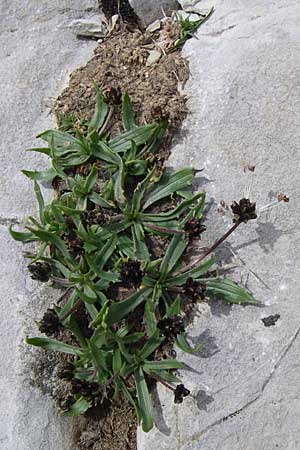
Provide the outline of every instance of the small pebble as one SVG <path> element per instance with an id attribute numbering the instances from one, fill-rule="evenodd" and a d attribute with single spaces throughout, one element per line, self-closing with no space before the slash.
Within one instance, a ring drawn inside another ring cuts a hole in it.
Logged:
<path id="1" fill-rule="evenodd" d="M 274 326 L 280 317 L 279 313 L 274 315 L 271 315 L 267 317 L 262 319 L 263 324 L 267 327 L 272 326 Z"/>

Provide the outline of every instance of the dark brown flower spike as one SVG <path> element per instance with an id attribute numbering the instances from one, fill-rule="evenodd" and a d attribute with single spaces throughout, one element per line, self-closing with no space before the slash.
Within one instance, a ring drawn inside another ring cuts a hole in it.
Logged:
<path id="1" fill-rule="evenodd" d="M 182 384 L 178 384 L 174 392 L 174 402 L 175 404 L 179 404 L 183 402 L 184 397 L 187 397 L 190 393 L 190 391 Z"/>
<path id="2" fill-rule="evenodd" d="M 195 218 L 195 217 L 191 219 L 190 219 L 185 225 L 184 229 L 187 235 L 191 238 L 200 237 L 203 232 L 206 231 L 206 226 L 203 225 L 201 219 Z"/>
<path id="3" fill-rule="evenodd" d="M 48 308 L 42 319 L 39 323 L 39 331 L 47 335 L 48 336 L 50 336 L 54 334 L 59 331 L 61 326 L 58 315 L 56 313 L 53 309 Z"/>
<path id="4" fill-rule="evenodd" d="M 195 302 L 200 299 L 203 300 L 205 299 L 205 286 L 202 282 L 194 281 L 192 277 L 188 278 L 184 286 L 184 294 L 190 298 L 193 302 Z"/>
<path id="5" fill-rule="evenodd" d="M 31 279 L 43 282 L 47 282 L 50 278 L 51 272 L 51 267 L 48 263 L 44 262 L 33 262 L 28 265 L 28 269 L 30 273 Z"/>
<path id="6" fill-rule="evenodd" d="M 177 335 L 183 333 L 185 330 L 184 323 L 182 319 L 178 316 L 173 316 L 175 317 L 167 318 L 163 319 L 158 322 L 157 325 L 158 328 L 168 341 L 173 342 L 176 338 Z"/>
<path id="7" fill-rule="evenodd" d="M 130 260 L 123 262 L 121 265 L 120 277 L 121 281 L 127 284 L 132 285 L 137 287 L 141 284 L 144 273 L 141 269 L 141 264 L 139 261 Z"/>
<path id="8" fill-rule="evenodd" d="M 247 223 L 249 220 L 253 220 L 257 218 L 256 209 L 256 203 L 249 200 L 250 199 L 243 198 L 238 202 L 234 201 L 232 205 L 231 206 L 232 211 L 234 215 L 233 222 L 236 223 L 243 223 L 241 222 Z"/>
<path id="9" fill-rule="evenodd" d="M 78 394 L 87 397 L 91 396 L 94 392 L 98 390 L 99 386 L 97 383 L 90 383 L 86 381 L 78 379 L 72 379 L 71 382 L 71 393 L 74 395 Z"/>

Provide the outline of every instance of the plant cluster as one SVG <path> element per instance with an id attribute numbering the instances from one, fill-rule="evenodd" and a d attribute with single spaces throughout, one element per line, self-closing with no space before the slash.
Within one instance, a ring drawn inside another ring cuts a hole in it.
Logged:
<path id="1" fill-rule="evenodd" d="M 167 127 L 166 121 L 140 126 L 135 124 L 131 103 L 127 93 L 122 98 L 122 118 L 124 131 L 112 137 L 108 131 L 114 102 L 105 101 L 101 92 L 97 89 L 95 113 L 90 122 L 65 119 L 59 130 L 47 130 L 38 136 L 49 145 L 29 150 L 43 153 L 51 158 L 51 168 L 45 171 L 23 171 L 33 182 L 39 209 L 39 219 L 29 217 L 25 232 L 9 229 L 13 238 L 23 242 L 39 241 L 40 245 L 35 253 L 26 253 L 31 262 L 28 267 L 33 279 L 43 282 L 51 281 L 65 290 L 59 302 L 47 310 L 39 324 L 39 330 L 47 336 L 26 338 L 28 344 L 68 354 L 67 363 L 58 372 L 58 376 L 70 384 L 70 394 L 60 406 L 65 415 L 79 415 L 108 396 L 115 397 L 122 393 L 133 406 L 144 431 L 149 431 L 153 425 L 149 387 L 151 380 L 162 383 L 174 391 L 176 404 L 190 393 L 181 383 L 174 371 L 185 365 L 173 357 L 163 358 L 161 350 L 166 346 L 175 344 L 186 353 L 199 350 L 190 346 L 186 337 L 184 311 L 187 302 L 191 305 L 208 297 L 220 297 L 231 303 L 256 303 L 250 292 L 232 281 L 218 276 L 212 252 L 237 226 L 255 217 L 255 205 L 246 199 L 233 203 L 234 223 L 230 230 L 200 257 L 188 264 L 184 262 L 188 245 L 192 239 L 200 239 L 205 229 L 203 222 L 205 196 L 203 192 L 194 194 L 191 186 L 197 172 L 190 167 L 175 171 L 165 168 L 159 154 L 160 144 Z M 51 181 L 57 192 L 50 204 L 45 204 L 38 181 Z M 160 238 L 166 249 L 161 257 L 155 257 L 152 237 Z M 78 312 L 84 309 L 84 325 Z"/>
<path id="2" fill-rule="evenodd" d="M 187 15 L 187 17 L 183 17 L 180 12 L 175 14 L 176 21 L 180 26 L 180 34 L 179 38 L 175 41 L 175 47 L 177 48 L 184 44 L 188 39 L 192 37 L 199 27 L 207 21 L 214 12 L 213 6 L 208 13 L 203 13 L 195 12 L 192 14 L 200 17 L 196 20 L 191 20 L 191 14 Z"/>

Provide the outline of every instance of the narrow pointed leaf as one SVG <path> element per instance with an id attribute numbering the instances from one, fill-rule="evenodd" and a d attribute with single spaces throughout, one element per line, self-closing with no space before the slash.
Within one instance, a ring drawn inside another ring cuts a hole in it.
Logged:
<path id="1" fill-rule="evenodd" d="M 32 180 L 41 181 L 52 181 L 55 177 L 57 175 L 56 171 L 52 168 L 42 171 L 35 171 L 37 170 L 32 171 L 26 170 L 22 170 L 22 173 Z"/>
<path id="2" fill-rule="evenodd" d="M 34 189 L 38 204 L 39 208 L 39 215 L 41 223 L 44 223 L 44 218 L 43 214 L 45 205 L 44 200 L 42 195 L 41 190 L 37 182 L 35 180 L 34 183 Z"/>
<path id="3" fill-rule="evenodd" d="M 144 210 L 158 201 L 171 195 L 177 191 L 182 189 L 191 184 L 194 178 L 194 170 L 190 168 L 185 168 L 172 173 L 166 171 L 158 183 L 155 184 L 153 188 L 149 189 L 145 196 L 143 207 Z"/>
<path id="4" fill-rule="evenodd" d="M 213 255 L 210 259 L 196 267 L 179 275 L 173 276 L 171 276 L 168 280 L 167 278 L 166 285 L 167 287 L 178 286 L 182 286 L 186 282 L 188 278 L 199 279 L 200 282 L 201 280 L 201 276 L 207 273 L 211 267 L 212 267 L 215 262 L 215 259 Z"/>
<path id="5" fill-rule="evenodd" d="M 194 347 L 191 347 L 186 338 L 186 335 L 184 334 L 178 334 L 176 338 L 176 345 L 184 352 L 192 354 L 198 351 L 203 347 L 203 343 L 201 343 L 193 348 Z"/>
<path id="6" fill-rule="evenodd" d="M 63 342 L 58 341 L 54 339 L 48 338 L 39 337 L 36 337 L 32 338 L 26 338 L 25 341 L 28 344 L 35 346 L 44 348 L 44 349 L 56 351 L 77 356 L 82 356 L 83 352 L 81 348 L 70 345 Z"/>
<path id="7" fill-rule="evenodd" d="M 257 304 L 258 302 L 253 296 L 247 289 L 240 286 L 234 282 L 228 279 L 216 279 L 218 280 L 206 281 L 206 290 L 207 294 L 216 297 L 222 298 L 226 301 L 230 303 L 239 304 Z"/>
<path id="8" fill-rule="evenodd" d="M 125 300 L 119 301 L 121 302 L 116 302 L 112 303 L 109 309 L 109 313 L 107 318 L 107 322 L 110 326 L 114 323 L 119 321 L 125 317 L 147 298 L 151 291 L 152 290 L 148 288 L 144 288 L 131 295 Z"/>
<path id="9" fill-rule="evenodd" d="M 160 269 L 160 273 L 162 274 L 162 277 L 164 277 L 172 271 L 177 262 L 181 257 L 186 247 L 185 235 L 180 235 L 176 234 L 172 239 L 168 247 L 165 255 L 162 261 Z"/>
<path id="10" fill-rule="evenodd" d="M 166 359 L 168 360 L 154 361 L 148 361 L 144 363 L 143 367 L 148 370 L 164 370 L 177 369 L 181 369 L 185 367 L 185 364 L 179 361 L 170 359 Z"/>
<path id="11" fill-rule="evenodd" d="M 39 238 L 30 232 L 21 232 L 15 231 L 12 229 L 12 225 L 9 225 L 8 229 L 10 234 L 14 240 L 18 241 L 23 242 L 37 241 L 38 239 Z"/>
<path id="12" fill-rule="evenodd" d="M 142 368 L 140 368 L 134 372 L 136 384 L 137 394 L 140 412 L 141 416 L 142 428 L 145 433 L 151 430 L 153 426 L 152 409 L 151 401 L 147 385 Z"/>
<path id="13" fill-rule="evenodd" d="M 118 153 L 120 152 L 124 152 L 130 149 L 133 140 L 137 146 L 144 144 L 151 138 L 154 132 L 157 127 L 157 124 L 150 124 L 148 125 L 140 126 L 128 131 L 121 133 L 111 140 L 109 142 L 109 146 L 113 151 Z"/>
<path id="14" fill-rule="evenodd" d="M 95 112 L 92 118 L 89 127 L 90 131 L 93 127 L 94 128 L 98 131 L 101 129 L 105 121 L 108 111 L 108 107 L 104 100 L 104 98 L 101 92 L 97 86 L 96 89 L 96 103 Z"/>
<path id="15" fill-rule="evenodd" d="M 92 406 L 92 401 L 87 400 L 83 397 L 81 397 L 72 405 L 71 406 L 68 411 L 63 413 L 64 416 L 71 417 L 82 415 L 85 412 Z"/>
<path id="16" fill-rule="evenodd" d="M 127 131 L 129 131 L 135 128 L 135 124 L 134 115 L 133 113 L 132 104 L 129 96 L 126 92 L 123 97 L 122 108 L 122 113 L 121 111 L 123 127 Z"/>

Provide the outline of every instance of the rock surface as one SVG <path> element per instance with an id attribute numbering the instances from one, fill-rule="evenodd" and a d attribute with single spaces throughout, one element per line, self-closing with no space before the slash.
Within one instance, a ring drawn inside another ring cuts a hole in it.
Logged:
<path id="1" fill-rule="evenodd" d="M 26 263 L 22 255 L 22 245 L 16 243 L 8 236 L 7 227 L 10 223 L 18 222 L 30 213 L 36 213 L 36 202 L 34 196 L 32 183 L 19 172 L 24 168 L 46 167 L 46 160 L 32 153 L 26 153 L 25 149 L 37 145 L 34 138 L 37 133 L 52 125 L 49 114 L 51 101 L 64 87 L 69 72 L 85 62 L 91 54 L 95 43 L 91 41 L 78 41 L 68 27 L 72 20 L 88 18 L 96 13 L 96 3 L 92 0 L 46 0 L 42 2 L 17 0 L 2 0 L 0 7 L 0 69 L 1 89 L 0 93 L 1 131 L 1 198 L 0 202 L 1 264 L 1 301 L 0 396 L 1 400 L 0 417 L 0 450 L 74 450 L 71 421 L 58 417 L 50 400 L 37 389 L 29 386 L 28 380 L 29 374 L 23 371 L 27 363 L 23 361 L 26 354 L 22 348 L 22 343 L 28 328 L 24 320 L 37 330 L 32 319 L 40 318 L 42 303 L 50 300 L 46 297 L 42 301 L 38 284 L 28 279 L 26 272 Z"/>
<path id="2" fill-rule="evenodd" d="M 215 5 L 216 9 L 211 19 L 198 30 L 197 39 L 191 39 L 184 47 L 184 55 L 189 59 L 191 76 L 186 87 L 191 112 L 172 154 L 171 164 L 178 167 L 192 164 L 198 168 L 205 167 L 199 182 L 200 188 L 205 189 L 210 207 L 208 221 L 211 225 L 203 245 L 222 235 L 230 224 L 217 211 L 217 203 L 224 200 L 227 204 L 242 197 L 252 182 L 251 197 L 260 208 L 274 200 L 280 191 L 290 196 L 290 201 L 261 213 L 258 221 L 243 226 L 218 253 L 218 258 L 225 263 L 231 260 L 233 253 L 246 263 L 249 273 L 248 286 L 264 304 L 264 307 L 229 306 L 220 302 L 199 305 L 199 313 L 190 329 L 191 343 L 203 342 L 204 346 L 197 354 L 181 356 L 191 369 L 181 373 L 185 384 L 193 393 L 182 405 L 174 405 L 169 393 L 159 388 L 159 400 L 155 392 L 157 428 L 147 435 L 139 433 L 138 449 L 177 450 L 298 450 L 300 446 L 300 339 L 299 276 L 300 233 L 299 228 L 300 214 L 297 202 L 299 195 L 300 90 L 299 73 L 300 47 L 300 6 L 298 1 L 221 0 L 200 2 L 197 6 L 202 9 Z M 277 314 L 281 316 L 273 327 L 265 327 L 261 318 Z M 244 172 L 244 165 L 256 165 L 256 172 Z M 243 280 L 247 279 L 247 269 L 242 267 Z M 239 276 L 240 270 L 234 272 Z"/>
<path id="3" fill-rule="evenodd" d="M 140 20 L 143 25 L 146 26 L 150 24 L 154 21 L 163 17 L 164 13 L 169 16 L 172 12 L 172 11 L 178 9 L 178 2 L 175 0 L 128 0 L 131 6 Z"/>

